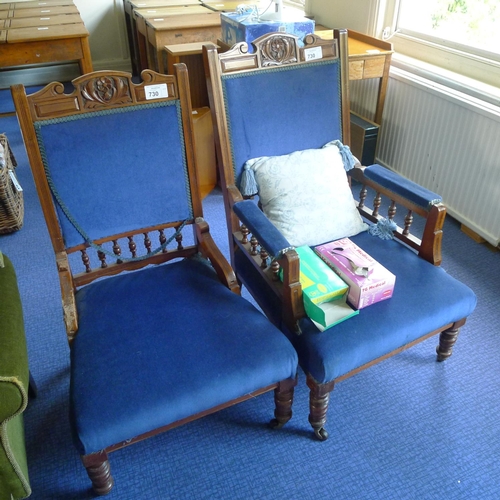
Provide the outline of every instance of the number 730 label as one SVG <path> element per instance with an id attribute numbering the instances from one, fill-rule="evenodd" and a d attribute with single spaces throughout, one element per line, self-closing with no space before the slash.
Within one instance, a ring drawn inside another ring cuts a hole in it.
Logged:
<path id="1" fill-rule="evenodd" d="M 304 50 L 304 54 L 305 58 L 306 61 L 310 61 L 320 59 L 322 59 L 323 56 L 321 47 L 315 47 L 313 48 L 309 48 Z"/>
<path id="2" fill-rule="evenodd" d="M 151 100 L 168 97 L 168 90 L 166 84 L 158 84 L 154 85 L 147 85 L 144 87 L 146 100 Z"/>

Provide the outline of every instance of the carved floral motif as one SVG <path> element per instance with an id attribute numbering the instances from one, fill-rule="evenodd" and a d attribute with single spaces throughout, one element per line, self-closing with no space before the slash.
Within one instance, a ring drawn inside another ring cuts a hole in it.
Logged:
<path id="1" fill-rule="evenodd" d="M 85 108 L 91 108 L 98 107 L 98 104 L 109 105 L 114 105 L 121 104 L 132 101 L 127 79 L 117 77 L 103 76 L 89 80 L 82 88 L 82 96 L 85 100 Z"/>
<path id="2" fill-rule="evenodd" d="M 269 38 L 265 42 L 261 47 L 262 63 L 261 61 L 262 66 L 275 66 L 297 62 L 296 45 L 292 39 L 277 35 Z"/>

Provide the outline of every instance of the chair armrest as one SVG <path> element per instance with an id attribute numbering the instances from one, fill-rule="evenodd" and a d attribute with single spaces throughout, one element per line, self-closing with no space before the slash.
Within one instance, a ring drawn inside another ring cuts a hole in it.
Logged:
<path id="1" fill-rule="evenodd" d="M 429 211 L 433 205 L 443 202 L 441 196 L 407 179 L 395 172 L 376 164 L 364 168 L 364 177 L 374 182 L 397 195 L 417 205 L 425 210 Z"/>
<path id="2" fill-rule="evenodd" d="M 288 241 L 268 219 L 255 203 L 249 200 L 237 202 L 233 206 L 233 211 L 272 258 L 278 262 L 282 270 L 282 277 L 281 292 L 283 299 L 282 320 L 290 331 L 301 332 L 297 321 L 305 316 L 302 298 L 302 288 L 300 282 L 300 261 L 297 253 Z M 260 272 L 264 273 L 262 267 L 255 266 Z M 252 259 L 251 255 L 247 254 L 248 259 Z"/>
<path id="3" fill-rule="evenodd" d="M 240 288 L 235 273 L 215 243 L 209 231 L 208 223 L 203 218 L 197 218 L 195 223 L 196 233 L 203 255 L 209 259 L 221 282 L 236 294 L 240 294 Z"/>
<path id="4" fill-rule="evenodd" d="M 277 258 L 288 249 L 292 248 L 289 242 L 269 220 L 253 201 L 246 200 L 234 204 L 233 208 L 234 212 L 272 257 Z"/>
<path id="5" fill-rule="evenodd" d="M 387 217 L 393 221 L 397 210 L 397 205 L 403 206 L 407 211 L 404 221 L 404 227 L 397 227 L 394 233 L 394 237 L 411 247 L 423 258 L 434 265 L 440 265 L 442 259 L 441 254 L 442 230 L 446 214 L 446 208 L 441 202 L 441 197 L 435 193 L 379 165 L 375 164 L 369 167 L 357 167 L 347 172 L 352 178 L 362 184 L 358 205 L 358 209 L 361 215 L 370 222 L 376 223 L 384 217 L 378 213 L 384 197 L 390 200 Z M 425 219 L 425 225 L 421 238 L 411 233 L 413 220 L 415 214 Z M 373 210 L 366 206 L 365 201 L 367 194 L 367 187 L 375 191 L 375 197 L 373 201 Z"/>

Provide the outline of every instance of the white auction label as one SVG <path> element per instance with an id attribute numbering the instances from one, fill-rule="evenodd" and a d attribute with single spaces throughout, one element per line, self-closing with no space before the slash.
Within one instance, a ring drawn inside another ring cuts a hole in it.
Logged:
<path id="1" fill-rule="evenodd" d="M 304 50 L 305 60 L 308 61 L 320 59 L 322 59 L 323 55 L 322 54 L 322 47 L 315 47 L 307 49 Z"/>
<path id="2" fill-rule="evenodd" d="M 166 84 L 157 84 L 155 85 L 149 85 L 145 86 L 145 92 L 146 100 L 150 100 L 168 97 L 168 90 Z"/>

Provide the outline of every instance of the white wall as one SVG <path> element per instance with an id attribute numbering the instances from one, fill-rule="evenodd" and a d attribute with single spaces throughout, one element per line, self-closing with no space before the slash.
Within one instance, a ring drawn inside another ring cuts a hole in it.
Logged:
<path id="1" fill-rule="evenodd" d="M 382 31 L 384 22 L 383 17 L 385 6 L 385 0 L 306 0 L 306 14 L 313 16 L 317 24 L 321 24 L 331 28 L 347 28 L 367 34 L 371 36 L 375 36 Z"/>
<path id="2" fill-rule="evenodd" d="M 122 0 L 74 0 L 75 5 L 78 7 L 82 18 L 90 34 L 89 41 L 94 65 L 96 70 L 107 69 L 117 69 L 130 70 L 130 64 L 127 37 L 125 26 Z"/>

